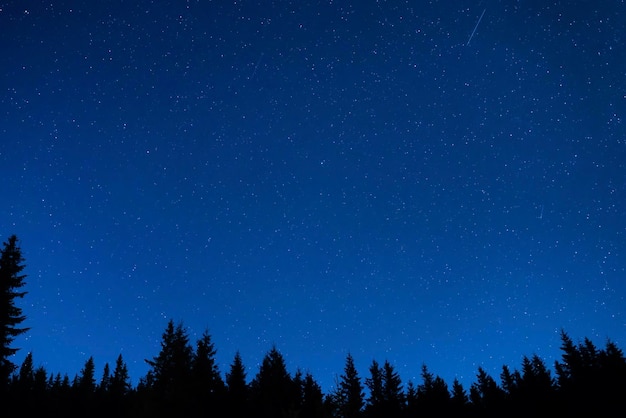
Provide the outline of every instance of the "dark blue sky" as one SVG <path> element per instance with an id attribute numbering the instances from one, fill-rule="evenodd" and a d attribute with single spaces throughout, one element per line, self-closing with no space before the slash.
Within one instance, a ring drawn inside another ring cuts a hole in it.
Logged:
<path id="1" fill-rule="evenodd" d="M 0 232 L 18 235 L 26 259 L 27 295 L 22 304 L 31 331 L 19 340 L 18 364 L 28 350 L 50 371 L 75 375 L 92 355 L 99 371 L 122 352 L 135 384 L 148 370 L 143 360 L 158 355 L 160 338 L 169 319 L 186 323 L 193 341 L 207 328 L 214 339 L 223 373 L 239 349 L 251 377 L 273 343 L 285 356 L 292 373 L 298 367 L 311 372 L 327 391 L 341 372 L 350 351 L 363 378 L 372 359 L 392 361 L 405 383 L 419 378 L 422 363 L 450 384 L 455 377 L 469 386 L 479 365 L 497 377 L 503 364 L 518 368 L 522 356 L 537 353 L 550 364 L 559 357 L 559 330 L 564 329 L 576 340 L 587 336 L 601 345 L 609 338 L 626 345 L 626 216 L 626 132 L 623 121 L 626 108 L 624 41 L 626 4 L 615 1 L 190 1 L 6 2 L 0 6 L 1 47 L 0 148 L 1 191 Z"/>

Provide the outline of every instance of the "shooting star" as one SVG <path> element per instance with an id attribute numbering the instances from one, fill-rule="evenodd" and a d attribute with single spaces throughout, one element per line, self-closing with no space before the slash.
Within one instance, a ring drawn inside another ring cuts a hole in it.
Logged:
<path id="1" fill-rule="evenodd" d="M 485 8 L 479 18 L 468 40 L 466 44 L 466 46 L 468 46 L 474 35 L 484 15 L 486 11 L 486 8 Z"/>

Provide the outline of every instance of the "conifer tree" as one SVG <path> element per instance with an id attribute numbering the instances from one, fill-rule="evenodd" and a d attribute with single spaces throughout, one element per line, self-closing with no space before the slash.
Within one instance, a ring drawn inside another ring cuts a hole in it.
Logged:
<path id="1" fill-rule="evenodd" d="M 30 391 L 34 384 L 34 372 L 33 357 L 31 352 L 29 352 L 24 359 L 20 367 L 17 382 L 19 386 L 20 391 Z"/>
<path id="2" fill-rule="evenodd" d="M 161 349 L 158 355 L 151 360 L 145 360 L 151 367 L 146 378 L 146 383 L 152 398 L 152 406 L 156 409 L 153 414 L 170 415 L 189 415 L 191 406 L 190 399 L 191 392 L 189 387 L 191 379 L 191 370 L 193 359 L 193 350 L 189 343 L 189 337 L 181 322 L 175 325 L 173 320 L 170 320 L 162 336 Z"/>
<path id="3" fill-rule="evenodd" d="M 366 403 L 365 412 L 367 416 L 378 416 L 382 413 L 384 397 L 383 388 L 383 371 L 378 362 L 374 359 L 371 364 L 369 369 L 370 373 L 370 377 L 366 378 L 365 384 L 369 390 L 369 395 Z"/>
<path id="4" fill-rule="evenodd" d="M 194 398 L 193 400 L 200 414 L 205 415 L 210 410 L 216 411 L 224 409 L 220 403 L 223 399 L 225 391 L 225 386 L 220 374 L 218 366 L 215 359 L 216 351 L 207 330 L 202 336 L 197 342 L 196 349 L 192 362 L 191 369 L 191 386 Z"/>
<path id="5" fill-rule="evenodd" d="M 46 394 L 49 389 L 48 378 L 48 374 L 44 366 L 40 365 L 34 370 L 33 379 L 33 391 L 34 397 L 39 407 L 43 407 L 42 403 L 45 399 Z"/>
<path id="6" fill-rule="evenodd" d="M 108 363 L 108 362 L 104 364 L 103 374 L 100 383 L 98 387 L 98 391 L 104 394 L 109 392 L 111 383 L 111 376 L 110 367 Z"/>
<path id="7" fill-rule="evenodd" d="M 437 376 L 430 372 L 425 364 L 423 364 L 421 373 L 422 379 L 422 384 L 418 385 L 417 392 L 419 411 L 427 415 L 431 415 L 436 412 L 440 414 L 446 411 L 449 407 L 450 395 L 447 385 L 441 377 Z"/>
<path id="8" fill-rule="evenodd" d="M 302 418 L 318 418 L 324 416 L 324 398 L 322 390 L 319 384 L 315 380 L 311 374 L 307 372 L 304 377 L 300 382 L 301 388 L 300 387 L 301 395 L 301 405 L 299 417 Z"/>
<path id="9" fill-rule="evenodd" d="M 110 391 L 112 399 L 119 399 L 125 397 L 131 389 L 130 379 L 127 367 L 123 359 L 122 354 L 120 354 L 116 361 L 115 368 L 113 372 L 110 383 Z"/>
<path id="10" fill-rule="evenodd" d="M 340 377 L 334 392 L 330 397 L 332 403 L 337 415 L 341 418 L 356 418 L 360 416 L 364 405 L 364 389 L 357 371 L 352 355 L 348 353 L 345 363 L 344 372 Z"/>
<path id="11" fill-rule="evenodd" d="M 261 417 L 272 418 L 295 413 L 297 409 L 299 396 L 298 389 L 294 383 L 286 368 L 286 364 L 283 356 L 274 346 L 264 357 L 261 365 L 259 371 L 251 383 L 252 399 L 253 406 L 256 410 L 257 416 Z"/>
<path id="12" fill-rule="evenodd" d="M 399 417 L 403 410 L 404 409 L 405 399 L 402 386 L 401 378 L 389 361 L 386 360 L 382 367 L 384 409 L 387 417 Z"/>
<path id="13" fill-rule="evenodd" d="M 24 297 L 28 292 L 18 290 L 25 285 L 24 280 L 26 276 L 21 274 L 24 268 L 22 255 L 16 235 L 11 235 L 0 252 L 0 393 L 7 389 L 10 377 L 16 367 L 9 358 L 19 350 L 11 346 L 16 337 L 26 332 L 30 328 L 21 328 L 17 327 L 27 318 L 22 313 L 22 309 L 15 304 L 15 299 Z"/>
<path id="14" fill-rule="evenodd" d="M 457 416 L 466 410 L 469 402 L 469 398 L 466 391 L 462 385 L 456 377 L 453 381 L 451 393 L 451 415 Z"/>
<path id="15" fill-rule="evenodd" d="M 77 388 L 81 395 L 85 396 L 91 394 L 95 391 L 96 387 L 95 372 L 95 364 L 94 360 L 91 355 L 86 362 L 77 379 Z"/>
<path id="16" fill-rule="evenodd" d="M 247 416 L 247 406 L 249 401 L 248 396 L 248 386 L 246 382 L 246 373 L 240 353 L 236 352 L 233 362 L 230 367 L 230 371 L 226 373 L 227 397 L 227 405 L 226 409 L 229 411 L 229 415 L 234 418 L 238 418 Z"/>
<path id="17" fill-rule="evenodd" d="M 478 367 L 477 381 L 470 386 L 470 399 L 473 405 L 480 410 L 486 410 L 491 411 L 491 413 L 499 414 L 502 407 L 505 396 L 504 391 L 500 388 L 492 377 L 481 367 Z"/>

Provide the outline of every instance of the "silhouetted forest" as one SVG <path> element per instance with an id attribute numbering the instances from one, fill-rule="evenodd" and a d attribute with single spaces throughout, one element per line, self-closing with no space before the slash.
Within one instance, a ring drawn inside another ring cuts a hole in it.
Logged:
<path id="1" fill-rule="evenodd" d="M 575 343 L 565 331 L 561 332 L 561 358 L 550 369 L 538 355 L 523 358 L 519 368 L 511 369 L 505 365 L 497 379 L 478 367 L 475 381 L 467 389 L 455 379 L 450 385 L 423 365 L 420 383 L 404 382 L 388 360 L 381 364 L 374 360 L 365 376 L 360 376 L 349 353 L 346 357 L 345 366 L 331 391 L 325 394 L 312 375 L 299 371 L 290 375 L 280 351 L 274 346 L 266 353 L 256 374 L 249 378 L 239 353 L 235 355 L 227 372 L 219 370 L 215 359 L 216 349 L 208 332 L 193 344 L 182 323 L 168 322 L 162 336 L 160 353 L 146 360 L 150 371 L 133 387 L 124 360 L 120 354 L 111 368 L 107 362 L 102 371 L 96 372 L 92 356 L 87 360 L 79 374 L 70 379 L 67 374 L 51 373 L 41 366 L 35 368 L 33 356 L 29 353 L 20 366 L 12 364 L 9 357 L 17 351 L 10 347 L 14 337 L 28 330 L 17 326 L 26 318 L 14 302 L 26 294 L 17 290 L 24 286 L 22 257 L 14 236 L 4 246 L 0 259 L 0 369 L 0 402 L 2 416 L 97 417 L 162 417 L 357 418 L 396 418 L 448 416 L 463 417 L 516 417 L 591 414 L 595 416 L 623 416 L 626 412 L 626 360 L 621 349 L 610 340 L 600 349 L 588 338 Z"/>

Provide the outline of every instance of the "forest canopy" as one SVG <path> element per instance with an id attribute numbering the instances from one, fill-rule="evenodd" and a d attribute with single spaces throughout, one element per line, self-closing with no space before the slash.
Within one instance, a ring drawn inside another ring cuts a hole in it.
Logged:
<path id="1" fill-rule="evenodd" d="M 421 382 L 403 381 L 392 362 L 373 360 L 366 374 L 359 373 L 349 352 L 346 356 L 345 366 L 332 389 L 325 394 L 313 375 L 300 369 L 293 373 L 288 372 L 284 356 L 275 345 L 268 350 L 254 376 L 248 376 L 240 354 L 236 353 L 228 370 L 220 370 L 216 361 L 217 350 L 209 333 L 205 331 L 197 341 L 192 341 L 183 323 L 168 322 L 162 335 L 159 352 L 146 360 L 150 370 L 133 387 L 123 356 L 119 355 L 111 367 L 107 362 L 101 372 L 96 371 L 94 358 L 90 356 L 76 377 L 48 371 L 42 366 L 36 366 L 31 352 L 26 355 L 20 366 L 10 362 L 17 349 L 11 346 L 15 337 L 29 330 L 18 327 L 25 318 L 17 302 L 25 296 L 24 265 L 17 239 L 13 235 L 4 245 L 0 257 L 0 363 L 3 374 L 0 383 L 0 398 L 4 415 L 33 414 L 72 417 L 84 416 L 149 417 L 287 417 L 352 418 L 448 416 L 511 416 L 516 417 L 572 414 L 585 412 L 603 416 L 626 407 L 626 361 L 623 351 L 610 339 L 600 348 L 588 338 L 576 343 L 565 331 L 561 331 L 561 357 L 551 368 L 536 354 L 525 356 L 516 369 L 503 364 L 500 376 L 493 377 L 479 366 L 474 382 L 466 388 L 457 380 L 447 382 L 424 365 L 420 372 Z"/>

